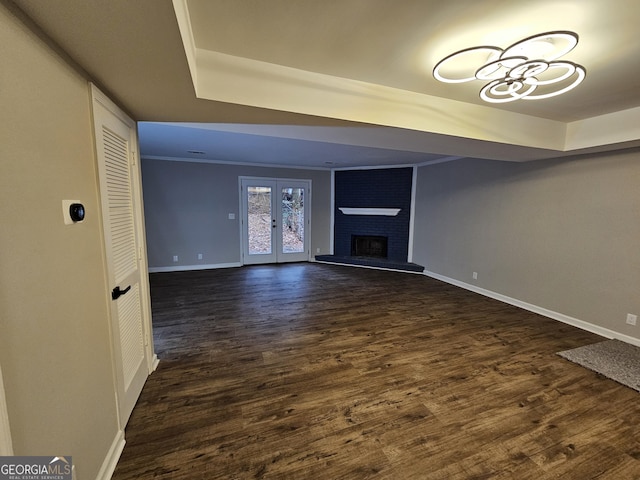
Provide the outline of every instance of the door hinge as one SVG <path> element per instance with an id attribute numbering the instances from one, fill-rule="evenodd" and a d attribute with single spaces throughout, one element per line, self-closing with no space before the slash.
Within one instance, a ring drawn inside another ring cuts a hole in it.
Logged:
<path id="1" fill-rule="evenodd" d="M 142 260 L 142 256 L 143 248 L 141 245 L 139 248 L 138 246 L 138 261 L 140 261 Z"/>
<path id="2" fill-rule="evenodd" d="M 133 151 L 131 153 L 131 165 L 134 166 L 136 165 L 136 153 L 137 152 Z"/>

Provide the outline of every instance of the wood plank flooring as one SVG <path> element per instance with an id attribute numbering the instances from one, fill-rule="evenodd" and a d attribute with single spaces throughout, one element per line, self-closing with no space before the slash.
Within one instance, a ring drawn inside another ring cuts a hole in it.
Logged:
<path id="1" fill-rule="evenodd" d="M 302 263 L 192 272 L 151 274 L 155 342 L 161 366 L 150 376 L 126 429 L 126 445 L 113 479 L 448 479 L 594 479 L 609 480 L 640 479 L 640 397 L 634 391 L 556 356 L 558 351 L 600 341 L 600 337 L 420 275 L 339 266 Z"/>

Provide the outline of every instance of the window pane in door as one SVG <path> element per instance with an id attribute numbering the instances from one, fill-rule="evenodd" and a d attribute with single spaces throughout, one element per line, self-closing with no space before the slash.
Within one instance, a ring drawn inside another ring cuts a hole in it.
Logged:
<path id="1" fill-rule="evenodd" d="M 282 212 L 282 253 L 299 253 L 304 251 L 304 188 L 282 188 L 282 202 L 281 206 Z"/>
<path id="2" fill-rule="evenodd" d="M 248 222 L 248 240 L 249 254 L 271 254 L 272 250 L 272 218 L 271 203 L 271 187 L 252 186 L 247 188 Z"/>

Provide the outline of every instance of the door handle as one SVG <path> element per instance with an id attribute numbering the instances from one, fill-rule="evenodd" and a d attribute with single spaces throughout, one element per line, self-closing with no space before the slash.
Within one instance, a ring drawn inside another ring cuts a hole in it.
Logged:
<path id="1" fill-rule="evenodd" d="M 116 300 L 117 299 L 121 296 L 125 294 L 131 289 L 131 285 L 128 286 L 128 287 L 123 290 L 121 290 L 119 286 L 116 286 L 112 291 L 112 300 Z"/>

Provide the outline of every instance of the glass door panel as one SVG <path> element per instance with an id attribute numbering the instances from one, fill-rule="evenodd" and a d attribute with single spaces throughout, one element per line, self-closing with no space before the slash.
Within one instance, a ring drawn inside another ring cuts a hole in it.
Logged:
<path id="1" fill-rule="evenodd" d="M 275 200 L 277 189 L 277 182 L 267 179 L 251 179 L 241 178 L 242 205 L 242 255 L 244 264 L 276 263 L 277 259 L 276 238 L 276 207 Z"/>
<path id="2" fill-rule="evenodd" d="M 305 251 L 305 226 L 304 203 L 304 188 L 297 187 L 293 188 L 286 187 L 281 189 L 282 232 L 282 249 L 281 253 L 300 253 Z"/>
<path id="3" fill-rule="evenodd" d="M 277 262 L 309 261 L 310 256 L 310 220 L 309 216 L 310 200 L 310 180 L 295 180 L 277 179 L 278 193 L 278 215 L 279 223 L 278 227 Z"/>
<path id="4" fill-rule="evenodd" d="M 248 186 L 247 191 L 248 221 L 248 253 L 251 255 L 272 253 L 272 223 L 272 191 L 271 187 L 265 186 Z"/>

